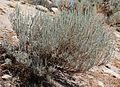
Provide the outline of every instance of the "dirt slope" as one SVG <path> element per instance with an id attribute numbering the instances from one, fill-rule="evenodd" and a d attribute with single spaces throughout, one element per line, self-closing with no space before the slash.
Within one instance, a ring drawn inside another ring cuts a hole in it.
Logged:
<path id="1" fill-rule="evenodd" d="M 69 80 L 68 82 L 68 78 L 63 77 L 65 78 L 62 80 L 63 81 L 58 80 L 53 79 L 50 81 L 52 84 L 53 82 L 56 87 L 89 87 L 120 87 L 120 32 L 118 31 L 116 31 L 116 29 L 119 30 L 120 28 L 120 27 L 111 27 L 108 25 L 103 25 L 104 28 L 113 30 L 113 33 L 115 37 L 115 42 L 116 48 L 114 52 L 115 53 L 114 57 L 110 58 L 109 62 L 105 65 L 96 66 L 89 70 L 88 72 L 84 73 L 77 73 L 72 76 L 72 77 L 76 79 L 73 80 Z M 9 19 L 9 14 L 14 11 L 16 4 L 20 4 L 19 5 L 23 14 L 30 13 L 28 14 L 34 15 L 36 11 L 35 7 L 32 5 L 28 4 L 24 4 L 20 2 L 5 0 L 0 0 L 0 40 L 6 39 L 7 40 L 13 44 L 17 45 L 19 42 L 15 33 L 12 29 L 12 26 Z M 10 87 L 10 84 L 12 87 L 16 87 L 15 86 L 11 84 L 16 84 L 14 83 L 10 83 L 15 81 L 12 81 L 16 79 L 17 78 L 12 78 L 12 79 L 8 81 L 4 81 L 2 78 L 3 74 L 0 74 L 0 87 L 2 87 L 4 83 L 9 85 L 4 87 Z M 66 86 L 66 82 L 73 84 L 78 84 L 76 85 L 72 85 Z M 53 77 L 57 79 L 59 77 Z M 47 12 L 48 13 L 52 14 L 53 13 Z M 27 13 L 26 11 L 25 9 L 27 9 Z M 45 13 L 43 12 L 43 14 L 47 14 Z M 1 69 L 0 70 L 2 73 Z M 67 80 L 65 81 L 64 81 L 63 80 Z M 64 74 L 63 76 L 65 76 Z M 61 76 L 62 78 L 62 75 Z"/>

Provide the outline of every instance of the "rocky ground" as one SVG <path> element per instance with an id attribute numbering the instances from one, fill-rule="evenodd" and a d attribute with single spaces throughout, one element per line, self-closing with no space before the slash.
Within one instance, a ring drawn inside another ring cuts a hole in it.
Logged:
<path id="1" fill-rule="evenodd" d="M 113 32 L 114 38 L 115 43 L 114 43 L 116 47 L 114 52 L 114 56 L 109 59 L 108 63 L 104 65 L 104 64 L 99 66 L 95 66 L 91 69 L 85 73 L 78 73 L 71 75 L 70 75 L 66 73 L 62 73 L 62 72 L 58 70 L 57 72 L 51 73 L 53 74 L 50 80 L 48 81 L 42 77 L 37 76 L 33 71 L 28 68 L 30 67 L 22 67 L 25 65 L 22 65 L 15 61 L 13 56 L 9 54 L 7 54 L 7 52 L 0 44 L 0 87 L 19 87 L 17 86 L 26 87 L 42 87 L 40 86 L 49 87 L 120 87 L 120 27 L 114 26 L 115 27 L 105 24 L 104 23 L 103 27 Z M 35 14 L 37 10 L 40 10 L 44 16 L 44 14 L 49 14 L 52 16 L 54 16 L 54 14 L 59 12 L 60 11 L 56 8 L 52 10 L 49 9 L 40 5 L 36 7 L 36 6 L 28 4 L 24 2 L 23 1 L 19 2 L 12 0 L 0 0 L 0 40 L 7 40 L 14 45 L 17 45 L 19 42 L 15 33 L 12 29 L 12 26 L 9 19 L 9 15 L 14 11 L 16 5 L 19 4 L 21 10 L 23 14 L 29 13 L 31 16 Z M 13 60 L 10 62 L 14 62 L 14 65 L 11 66 L 6 64 L 9 59 Z M 29 76 L 27 76 L 27 75 L 29 71 Z M 31 83 L 31 86 L 27 86 L 30 85 Z"/>

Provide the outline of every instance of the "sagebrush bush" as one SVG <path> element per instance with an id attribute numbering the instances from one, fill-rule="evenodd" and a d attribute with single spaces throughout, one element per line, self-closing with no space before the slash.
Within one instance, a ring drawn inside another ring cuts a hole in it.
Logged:
<path id="1" fill-rule="evenodd" d="M 19 62 L 22 62 L 29 66 L 30 66 L 34 69 L 37 69 L 40 73 L 42 75 L 49 71 L 49 72 L 53 72 L 58 67 L 66 71 L 77 71 L 82 72 L 88 70 L 95 65 L 101 64 L 102 63 L 106 61 L 109 57 L 111 53 L 112 46 L 110 41 L 109 36 L 103 28 L 100 20 L 96 20 L 93 15 L 89 5 L 83 11 L 84 3 L 83 4 L 82 2 L 77 5 L 77 9 L 75 10 L 62 11 L 60 15 L 58 16 L 54 16 L 53 18 L 48 15 L 47 14 L 43 15 L 39 12 L 38 11 L 34 17 L 26 16 L 25 17 L 20 13 L 19 6 L 18 8 L 17 6 L 15 11 L 11 16 L 11 20 L 13 24 L 13 29 L 15 30 L 20 41 L 19 47 L 19 51 L 14 52 L 14 53 L 16 57 Z"/>

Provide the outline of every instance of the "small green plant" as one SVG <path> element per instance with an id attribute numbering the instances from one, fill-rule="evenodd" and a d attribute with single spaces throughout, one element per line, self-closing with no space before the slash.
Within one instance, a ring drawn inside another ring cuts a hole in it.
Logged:
<path id="1" fill-rule="evenodd" d="M 64 70 L 67 71 L 76 71 L 83 72 L 88 70 L 95 65 L 98 65 L 106 61 L 109 57 L 110 56 L 112 47 L 109 35 L 102 27 L 101 21 L 95 19 L 89 6 L 89 4 L 83 11 L 84 3 L 78 3 L 76 10 L 74 10 L 62 11 L 60 15 L 58 16 L 53 17 L 53 18 L 46 14 L 42 16 L 40 12 L 37 12 L 35 16 L 34 17 L 30 17 L 29 15 L 24 17 L 20 12 L 19 6 L 18 8 L 17 6 L 15 11 L 11 16 L 11 20 L 13 24 L 13 29 L 15 30 L 20 41 L 19 47 L 19 51 L 15 52 L 14 53 L 14 54 L 19 62 L 22 62 L 27 65 L 32 67 L 34 71 L 35 70 L 38 70 L 40 73 L 42 75 L 48 72 L 52 72 L 59 67 Z"/>

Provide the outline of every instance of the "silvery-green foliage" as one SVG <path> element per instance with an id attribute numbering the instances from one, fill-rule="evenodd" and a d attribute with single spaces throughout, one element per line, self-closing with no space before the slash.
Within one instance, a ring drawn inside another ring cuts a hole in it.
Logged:
<path id="1" fill-rule="evenodd" d="M 43 15 L 39 12 L 38 11 L 34 17 L 27 16 L 23 17 L 18 7 L 17 7 L 15 12 L 13 16 L 12 17 L 13 28 L 16 32 L 20 40 L 19 51 L 24 52 L 28 55 L 27 61 L 28 60 L 30 59 L 30 66 L 34 69 L 40 70 L 39 71 L 41 75 L 49 70 L 49 71 L 53 70 L 58 66 L 62 68 L 67 71 L 81 71 L 79 72 L 85 71 L 91 68 L 92 66 L 100 64 L 106 61 L 109 57 L 111 53 L 112 45 L 111 47 L 111 42 L 109 38 L 109 36 L 103 28 L 100 20 L 95 19 L 93 15 L 89 5 L 84 8 L 86 9 L 83 9 L 84 3 L 81 3 L 77 5 L 77 9 L 75 10 L 62 11 L 60 15 L 58 16 L 53 17 L 53 18 L 47 15 L 47 14 Z M 16 57 L 20 59 L 20 56 Z M 52 70 L 51 66 L 52 67 L 54 68 Z"/>
<path id="2" fill-rule="evenodd" d="M 0 40 L 0 45 L 2 46 L 10 53 L 14 50 L 15 46 L 16 45 L 14 45 L 7 40 Z"/>
<path id="3" fill-rule="evenodd" d="M 119 11 L 115 13 L 108 18 L 110 24 L 112 25 L 116 24 L 115 25 L 118 23 L 119 25 L 120 21 L 120 12 Z"/>
<path id="4" fill-rule="evenodd" d="M 5 62 L 6 64 L 10 64 L 11 66 L 12 62 L 11 60 L 7 58 L 6 60 L 5 58 Z"/>

